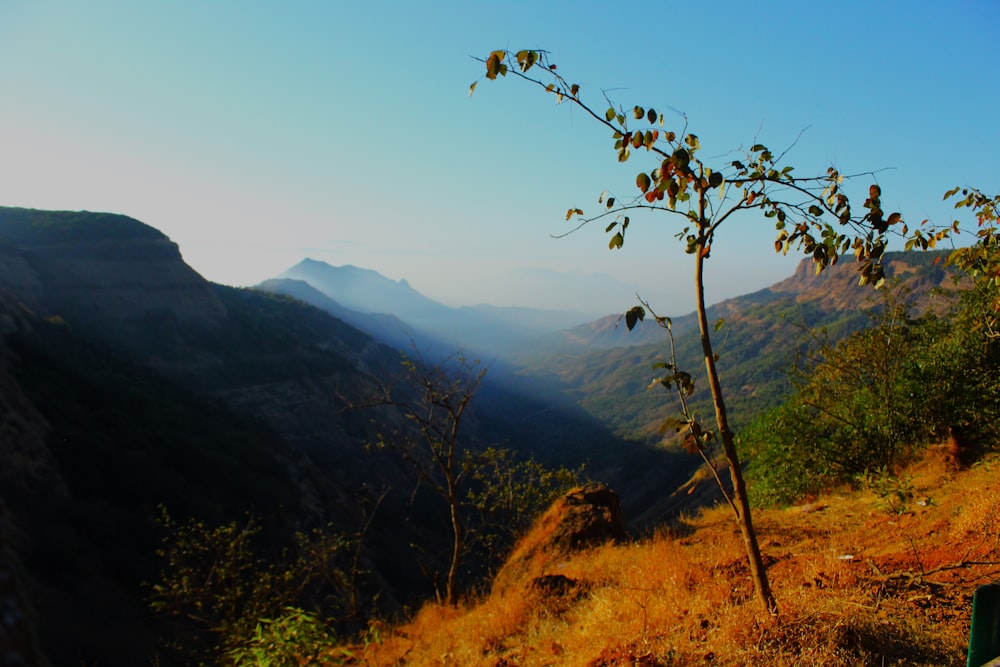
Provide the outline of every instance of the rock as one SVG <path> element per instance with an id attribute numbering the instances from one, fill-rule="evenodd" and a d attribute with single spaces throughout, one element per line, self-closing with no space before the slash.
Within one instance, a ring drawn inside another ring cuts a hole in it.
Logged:
<path id="1" fill-rule="evenodd" d="M 627 537 L 622 518 L 618 496 L 612 489 L 602 484 L 592 483 L 572 490 L 556 501 L 535 523 L 530 531 L 519 543 L 496 577 L 493 587 L 494 593 L 502 594 L 508 590 L 534 585 L 534 582 L 547 582 L 560 575 L 548 570 L 572 553 L 609 542 L 623 541 Z"/>

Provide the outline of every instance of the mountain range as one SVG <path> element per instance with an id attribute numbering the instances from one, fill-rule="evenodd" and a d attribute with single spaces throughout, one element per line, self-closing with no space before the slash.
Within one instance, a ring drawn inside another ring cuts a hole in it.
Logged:
<path id="1" fill-rule="evenodd" d="M 424 571 L 439 568 L 445 534 L 433 495 L 421 490 L 400 458 L 368 447 L 385 425 L 406 422 L 390 405 L 373 412 L 352 409 L 380 386 L 401 376 L 401 349 L 416 354 L 486 353 L 495 360 L 475 402 L 466 441 L 471 449 L 498 443 L 546 463 L 587 468 L 588 475 L 616 486 L 635 527 L 655 526 L 684 504 L 671 494 L 697 467 L 697 459 L 663 446 L 656 429 L 669 402 L 645 389 L 652 364 L 663 352 L 662 332 L 648 324 L 626 333 L 614 315 L 585 325 L 572 313 L 494 307 L 449 308 L 375 272 L 306 260 L 253 290 L 210 284 L 183 262 L 178 247 L 156 229 L 120 214 L 0 209 L 0 560 L 9 576 L 0 579 L 0 602 L 21 620 L 16 641 L 36 646 L 37 664 L 144 664 L 159 631 L 144 606 L 145 584 L 157 575 L 158 509 L 215 523 L 255 516 L 266 517 L 277 545 L 298 530 L 327 526 L 354 532 L 366 494 L 379 487 L 392 489 L 371 530 L 363 558 L 367 588 L 389 614 L 430 593 Z M 714 305 L 712 320 L 723 319 L 721 361 L 737 414 L 749 416 L 783 396 L 780 367 L 793 342 L 793 323 L 844 333 L 864 325 L 863 296 L 847 262 L 816 278 L 804 263 L 797 274 L 767 290 Z M 893 255 L 888 271 L 908 281 L 924 304 L 934 288 L 951 282 L 928 255 Z M 690 315 L 674 318 L 681 360 L 698 365 Z"/>
<path id="2" fill-rule="evenodd" d="M 529 344 L 540 335 L 565 329 L 588 321 L 585 314 L 575 312 L 482 305 L 453 308 L 432 300 L 412 288 L 406 280 L 393 281 L 372 270 L 349 265 L 337 267 L 312 259 L 305 259 L 274 278 L 259 285 L 259 289 L 289 295 L 323 309 L 369 333 L 387 344 L 427 347 L 447 353 L 461 348 L 471 354 L 494 355 L 508 353 Z"/>

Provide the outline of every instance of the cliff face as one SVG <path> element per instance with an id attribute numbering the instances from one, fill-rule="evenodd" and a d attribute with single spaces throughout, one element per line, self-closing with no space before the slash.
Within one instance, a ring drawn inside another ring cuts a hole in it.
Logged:
<path id="1" fill-rule="evenodd" d="M 67 489 L 45 440 L 49 426 L 8 370 L 13 360 L 3 341 L 8 335 L 29 333 L 32 327 L 31 316 L 22 305 L 8 295 L 0 292 L 0 609 L 4 615 L 0 627 L 0 664 L 43 666 L 48 664 L 39 649 L 36 629 L 37 617 L 26 590 L 31 582 L 25 572 L 20 553 L 25 550 L 27 539 L 9 505 L 20 505 L 40 495 L 59 498 L 67 497 Z"/>
<path id="2" fill-rule="evenodd" d="M 195 330 L 217 329 L 225 319 L 225 309 L 212 292 L 208 283 L 182 260 L 178 247 L 160 232 L 126 216 L 0 208 L 0 286 L 14 294 L 41 317 L 59 316 L 77 326 L 109 333 L 116 332 L 123 340 L 149 324 Z"/>

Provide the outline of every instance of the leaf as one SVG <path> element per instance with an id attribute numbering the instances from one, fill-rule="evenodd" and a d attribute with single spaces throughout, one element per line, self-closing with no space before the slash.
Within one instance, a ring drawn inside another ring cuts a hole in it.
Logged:
<path id="1" fill-rule="evenodd" d="M 503 61 L 506 55 L 506 52 L 502 50 L 498 50 L 492 52 L 489 56 L 486 63 L 487 71 L 486 77 L 491 80 L 495 80 L 498 74 L 505 75 L 506 69 L 503 65 Z"/>
<path id="2" fill-rule="evenodd" d="M 539 54 L 535 51 L 523 50 L 516 53 L 516 58 L 522 72 L 525 72 L 533 66 L 537 60 Z"/>
<path id="3" fill-rule="evenodd" d="M 622 234 L 620 232 L 615 234 L 612 238 L 609 243 L 609 249 L 622 248 L 624 239 Z"/>
<path id="4" fill-rule="evenodd" d="M 899 223 L 901 220 L 901 213 L 895 212 L 888 217 L 887 222 L 889 226 Z"/>
<path id="5" fill-rule="evenodd" d="M 607 226 L 605 232 L 607 233 L 617 226 L 618 222 L 613 222 Z"/>
<path id="6" fill-rule="evenodd" d="M 723 327 L 725 322 L 724 318 L 719 318 L 716 322 L 714 326 L 714 330 L 717 332 L 718 331 Z"/>
<path id="7" fill-rule="evenodd" d="M 879 198 L 881 195 L 881 188 L 876 184 L 870 185 L 869 194 L 870 198 L 875 199 Z"/>
<path id="8" fill-rule="evenodd" d="M 578 95 L 579 89 L 580 88 L 578 84 L 572 84 L 570 88 L 570 94 L 574 97 Z"/>
<path id="9" fill-rule="evenodd" d="M 613 197 L 609 197 L 606 204 L 608 209 L 612 208 L 613 207 L 615 202 L 615 198 Z"/>
<path id="10" fill-rule="evenodd" d="M 613 107 L 609 107 L 605 114 L 605 117 L 608 122 L 612 121 L 615 117 L 616 113 L 614 108 Z"/>
<path id="11" fill-rule="evenodd" d="M 626 325 L 628 330 L 631 331 L 639 321 L 643 321 L 645 316 L 645 311 L 643 307 L 639 306 L 635 306 L 625 313 Z"/>
<path id="12" fill-rule="evenodd" d="M 723 181 L 723 176 L 721 172 L 712 172 L 708 178 L 709 186 L 713 188 L 719 187 Z"/>
<path id="13" fill-rule="evenodd" d="M 960 190 L 960 186 L 959 186 L 950 190 L 945 193 L 943 199 L 946 200 L 954 195 Z"/>
<path id="14" fill-rule="evenodd" d="M 649 175 L 644 172 L 642 172 L 637 175 L 636 180 L 636 184 L 639 189 L 645 194 L 649 189 L 651 182 Z"/>
<path id="15" fill-rule="evenodd" d="M 643 108 L 639 106 L 635 106 L 633 110 L 633 114 L 634 118 L 638 120 L 644 118 L 645 112 Z"/>
<path id="16" fill-rule="evenodd" d="M 470 85 L 468 95 L 471 97 L 477 85 L 478 81 L 477 81 L 475 82 L 474 82 Z"/>
<path id="17" fill-rule="evenodd" d="M 646 116 L 649 123 L 651 124 L 655 122 L 657 118 L 657 114 L 654 109 L 650 108 L 647 112 Z"/>
<path id="18" fill-rule="evenodd" d="M 566 218 L 567 222 L 574 214 L 581 216 L 585 213 L 581 209 L 575 208 L 571 208 L 567 210 Z"/>

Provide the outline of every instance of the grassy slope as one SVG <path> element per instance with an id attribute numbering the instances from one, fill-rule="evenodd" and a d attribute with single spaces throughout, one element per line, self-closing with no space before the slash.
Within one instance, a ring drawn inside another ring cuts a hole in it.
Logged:
<path id="1" fill-rule="evenodd" d="M 1000 573 L 1000 504 L 995 458 L 964 472 L 952 472 L 933 448 L 925 461 L 911 469 L 915 496 L 902 515 L 885 512 L 872 492 L 847 490 L 821 498 L 808 506 L 758 511 L 756 519 L 770 576 L 781 607 L 780 619 L 761 618 L 754 602 L 740 539 L 727 507 L 717 507 L 687 519 L 679 530 L 625 546 L 608 546 L 587 551 L 557 566 L 559 573 L 586 583 L 581 597 L 555 598 L 529 590 L 471 601 L 457 610 L 429 604 L 404 626 L 382 629 L 380 640 L 365 647 L 351 647 L 356 664 L 371 665 L 620 665 L 964 665 L 972 594 L 977 585 L 991 581 Z"/>

